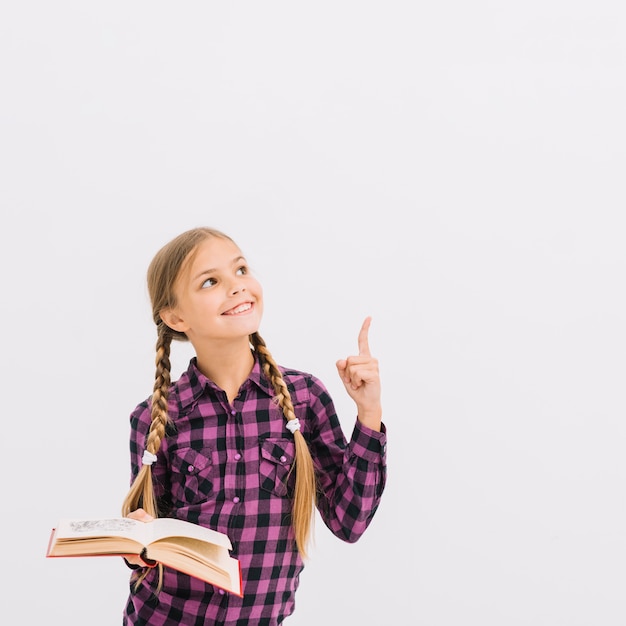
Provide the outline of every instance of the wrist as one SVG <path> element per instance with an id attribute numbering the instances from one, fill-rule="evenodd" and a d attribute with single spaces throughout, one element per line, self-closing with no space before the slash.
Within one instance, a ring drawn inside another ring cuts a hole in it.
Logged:
<path id="1" fill-rule="evenodd" d="M 357 418 L 360 423 L 372 430 L 380 432 L 382 421 L 382 409 L 379 407 L 375 409 L 370 408 L 368 409 L 359 409 L 358 411 Z"/>

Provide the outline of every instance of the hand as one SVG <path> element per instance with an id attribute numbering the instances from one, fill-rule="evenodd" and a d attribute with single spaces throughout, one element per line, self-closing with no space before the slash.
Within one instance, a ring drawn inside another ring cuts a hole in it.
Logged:
<path id="1" fill-rule="evenodd" d="M 154 520 L 155 518 L 149 514 L 143 509 L 139 508 L 132 512 L 127 515 L 128 518 L 134 519 L 138 521 L 149 522 Z"/>
<path id="2" fill-rule="evenodd" d="M 345 359 L 337 361 L 336 366 L 347 392 L 357 405 L 359 421 L 373 430 L 380 431 L 382 415 L 381 398 L 381 388 L 379 375 L 378 362 L 370 353 L 368 338 L 368 333 L 371 322 L 371 317 L 367 317 L 363 323 L 358 338 L 358 346 L 359 352 L 358 356 L 350 356 Z"/>
<path id="3" fill-rule="evenodd" d="M 143 509 L 139 508 L 132 512 L 127 515 L 129 518 L 144 522 L 149 522 L 155 519 L 154 517 L 149 514 Z M 124 557 L 127 562 L 133 565 L 144 567 L 148 566 L 153 567 L 157 563 L 147 562 L 138 555 L 128 555 Z"/>

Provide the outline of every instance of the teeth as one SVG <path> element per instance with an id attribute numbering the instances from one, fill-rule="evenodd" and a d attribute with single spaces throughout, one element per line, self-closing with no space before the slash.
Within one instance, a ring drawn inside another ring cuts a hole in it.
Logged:
<path id="1" fill-rule="evenodd" d="M 244 312 L 250 309 L 251 308 L 251 304 L 249 303 L 245 303 L 228 312 L 228 314 L 236 314 Z"/>

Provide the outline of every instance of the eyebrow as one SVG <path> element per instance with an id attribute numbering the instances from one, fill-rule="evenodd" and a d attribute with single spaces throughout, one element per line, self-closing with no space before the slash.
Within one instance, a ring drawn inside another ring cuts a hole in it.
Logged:
<path id="1" fill-rule="evenodd" d="M 219 270 L 216 268 L 211 268 L 202 271 L 196 275 L 193 279 L 194 281 L 206 275 L 213 274 Z M 235 265 L 243 261 L 246 264 L 246 260 L 244 256 L 239 256 L 234 258 L 230 265 Z"/>

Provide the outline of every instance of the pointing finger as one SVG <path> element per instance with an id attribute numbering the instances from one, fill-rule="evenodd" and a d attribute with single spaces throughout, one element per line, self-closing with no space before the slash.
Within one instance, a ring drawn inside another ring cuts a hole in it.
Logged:
<path id="1" fill-rule="evenodd" d="M 363 324 L 359 333 L 358 340 L 359 355 L 366 356 L 370 356 L 370 352 L 368 340 L 368 333 L 371 321 L 371 317 L 368 316 L 363 323 Z"/>

